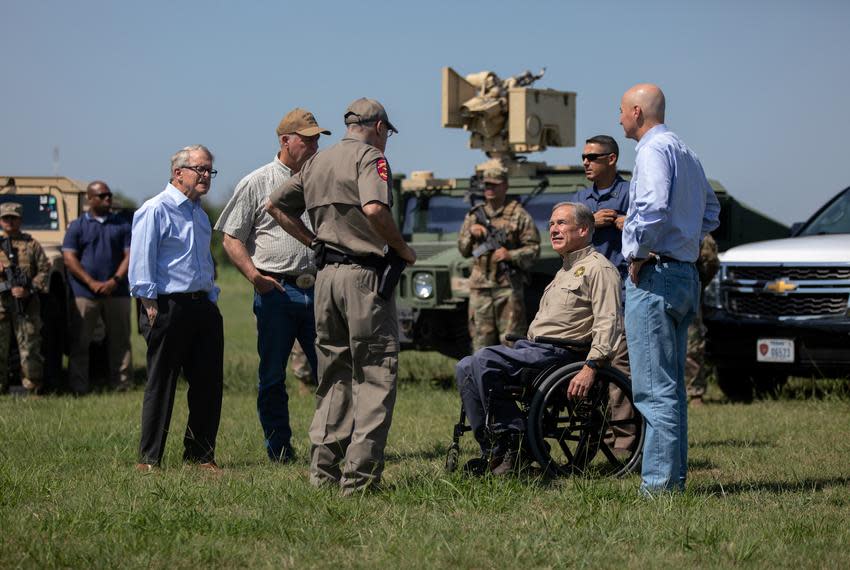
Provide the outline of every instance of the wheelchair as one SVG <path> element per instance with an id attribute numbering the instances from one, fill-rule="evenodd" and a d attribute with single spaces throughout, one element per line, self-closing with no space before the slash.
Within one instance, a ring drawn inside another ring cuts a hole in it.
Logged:
<path id="1" fill-rule="evenodd" d="M 583 359 L 577 362 L 558 363 L 543 369 L 524 368 L 517 383 L 509 384 L 498 394 L 491 393 L 490 397 L 510 398 L 515 401 L 526 416 L 523 450 L 527 459 L 533 459 L 547 477 L 576 476 L 622 477 L 637 469 L 640 464 L 645 433 L 644 420 L 634 405 L 630 381 L 624 374 L 610 366 L 600 366 L 588 396 L 581 400 L 570 400 L 567 396 L 567 387 L 585 364 Z M 472 429 L 467 423 L 465 411 L 461 402 L 460 418 L 453 431 L 453 440 L 447 451 L 445 467 L 448 472 L 457 470 L 460 454 L 460 437 Z M 579 345 L 559 339 L 539 337 L 535 341 L 557 345 L 586 353 L 590 349 L 588 344 Z M 628 442 L 625 447 L 617 446 L 620 441 Z"/>

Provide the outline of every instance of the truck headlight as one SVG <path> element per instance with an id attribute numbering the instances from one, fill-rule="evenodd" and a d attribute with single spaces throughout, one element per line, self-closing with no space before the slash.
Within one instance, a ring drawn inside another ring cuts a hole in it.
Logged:
<path id="1" fill-rule="evenodd" d="M 720 272 L 718 272 L 706 287 L 703 293 L 703 305 L 718 309 L 723 309 L 721 298 L 720 287 Z"/>
<path id="2" fill-rule="evenodd" d="M 430 273 L 422 272 L 414 273 L 413 280 L 413 291 L 416 298 L 423 299 L 427 299 L 433 296 L 434 292 L 434 276 Z"/>

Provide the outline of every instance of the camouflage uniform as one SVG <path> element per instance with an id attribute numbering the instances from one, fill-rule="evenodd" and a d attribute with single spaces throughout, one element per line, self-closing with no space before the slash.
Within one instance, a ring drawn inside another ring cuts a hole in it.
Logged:
<path id="1" fill-rule="evenodd" d="M 705 328 L 702 319 L 700 302 L 697 313 L 688 330 L 688 339 L 685 372 L 688 398 L 702 398 L 706 390 L 705 365 L 704 359 L 705 345 Z M 718 248 L 716 242 L 709 233 L 702 242 L 699 257 L 696 263 L 703 291 L 717 272 L 719 268 Z"/>
<path id="2" fill-rule="evenodd" d="M 493 227 L 504 230 L 506 235 L 505 247 L 510 251 L 511 259 L 506 262 L 517 269 L 513 276 L 499 268 L 500 264 L 492 261 L 492 252 L 488 252 L 475 259 L 469 282 L 470 293 L 469 308 L 469 330 L 472 341 L 473 351 L 489 346 L 505 342 L 505 336 L 509 334 L 524 336 L 527 329 L 524 302 L 524 285 L 527 280 L 526 272 L 530 269 L 540 252 L 540 237 L 532 216 L 516 201 L 509 201 L 500 208 L 494 211 L 489 205 L 478 205 L 467 214 L 459 235 L 458 248 L 463 257 L 470 257 L 478 242 L 470 232 L 471 226 L 479 222 L 474 211 L 481 208 Z"/>
<path id="3" fill-rule="evenodd" d="M 41 386 L 43 375 L 43 356 L 41 350 L 41 328 L 40 305 L 38 293 L 46 293 L 50 266 L 48 259 L 39 243 L 26 233 L 21 233 L 11 238 L 11 247 L 17 250 L 18 266 L 29 281 L 30 296 L 23 300 L 24 312 L 22 318 L 16 314 L 15 303 L 10 291 L 4 292 L 0 304 L 0 392 L 5 390 L 8 379 L 8 359 L 12 335 L 16 336 L 21 362 L 21 377 L 23 386 L 32 392 Z M 11 266 L 4 245 L 0 249 L 0 264 L 4 268 Z M 5 271 L 0 273 L 0 283 L 6 283 Z M 1 240 L 6 241 L 5 235 Z"/>

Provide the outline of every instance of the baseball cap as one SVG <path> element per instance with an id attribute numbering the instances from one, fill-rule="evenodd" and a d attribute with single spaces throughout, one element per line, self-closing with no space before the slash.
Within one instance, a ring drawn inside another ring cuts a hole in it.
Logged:
<path id="1" fill-rule="evenodd" d="M 398 133 L 398 131 L 390 121 L 386 111 L 382 104 L 375 100 L 367 98 L 359 98 L 351 103 L 348 107 L 344 116 L 344 121 L 346 125 L 371 122 L 380 120 L 384 122 L 390 130 Z"/>
<path id="2" fill-rule="evenodd" d="M 23 207 L 20 203 L 12 202 L 7 202 L 0 205 L 0 217 L 11 216 L 19 217 L 19 218 L 23 216 Z"/>
<path id="3" fill-rule="evenodd" d="M 320 134 L 331 135 L 330 131 L 319 126 L 313 114 L 306 110 L 301 108 L 295 108 L 286 115 L 280 122 L 277 128 L 277 136 L 294 133 L 305 136 L 312 136 Z"/>

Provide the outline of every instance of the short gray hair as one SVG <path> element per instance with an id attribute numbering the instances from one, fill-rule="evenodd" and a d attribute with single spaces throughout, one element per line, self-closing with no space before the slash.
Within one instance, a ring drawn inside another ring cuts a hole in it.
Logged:
<path id="1" fill-rule="evenodd" d="M 559 208 L 567 206 L 571 208 L 573 220 L 572 220 L 575 225 L 588 228 L 588 236 L 589 240 L 592 240 L 595 227 L 595 220 L 592 211 L 585 205 L 581 203 L 564 201 L 554 205 L 552 210 L 553 214 Z"/>
<path id="2" fill-rule="evenodd" d="M 171 167 L 170 176 L 173 175 L 173 171 L 177 168 L 187 166 L 191 153 L 195 151 L 202 151 L 209 157 L 211 162 L 214 161 L 214 157 L 210 150 L 203 145 L 198 144 L 188 146 L 176 152 L 171 158 Z"/>

